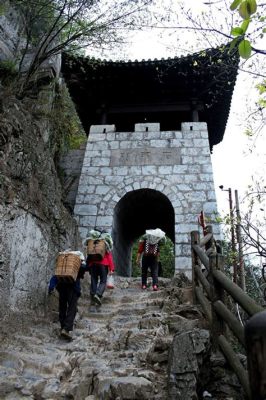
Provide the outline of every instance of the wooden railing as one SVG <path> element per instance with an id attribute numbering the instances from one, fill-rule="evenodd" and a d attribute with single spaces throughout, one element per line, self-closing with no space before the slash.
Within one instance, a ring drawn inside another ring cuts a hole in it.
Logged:
<path id="1" fill-rule="evenodd" d="M 212 226 L 208 225 L 205 230 L 205 235 L 201 239 L 198 231 L 191 231 L 192 265 L 193 294 L 195 303 L 200 303 L 205 314 L 210 324 L 212 343 L 214 352 L 219 348 L 236 374 L 248 398 L 254 400 L 266 400 L 266 311 L 251 298 L 224 273 L 224 257 L 222 254 L 220 243 L 215 240 L 212 230 Z M 246 351 L 248 370 L 244 368 L 228 339 L 228 331 L 227 326 Z M 245 311 L 249 318 L 244 328 L 239 320 L 227 306 L 228 300 L 231 296 L 232 301 L 237 304 Z"/>

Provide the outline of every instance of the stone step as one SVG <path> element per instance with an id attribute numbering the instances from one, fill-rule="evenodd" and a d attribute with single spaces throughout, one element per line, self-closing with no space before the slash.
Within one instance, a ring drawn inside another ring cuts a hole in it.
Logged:
<path id="1" fill-rule="evenodd" d="M 167 287 L 169 281 L 164 281 L 161 290 L 154 292 L 150 289 L 143 291 L 140 287 L 140 279 L 120 278 L 116 277 L 116 286 L 114 290 L 105 290 L 102 306 L 91 305 L 88 291 L 79 299 L 78 312 L 73 333 L 73 342 L 67 342 L 58 337 L 59 327 L 57 310 L 53 308 L 53 319 L 30 327 L 28 334 L 15 334 L 4 352 L 0 353 L 1 366 L 0 373 L 0 398 L 4 400 L 31 399 L 63 400 L 72 398 L 76 400 L 145 399 L 163 400 L 167 398 L 167 362 L 169 345 L 180 320 L 184 320 L 188 316 L 192 325 L 193 317 L 199 317 L 195 309 L 191 310 L 188 305 L 182 307 L 171 300 L 172 295 Z M 182 297 L 182 287 L 174 293 L 178 299 Z"/>

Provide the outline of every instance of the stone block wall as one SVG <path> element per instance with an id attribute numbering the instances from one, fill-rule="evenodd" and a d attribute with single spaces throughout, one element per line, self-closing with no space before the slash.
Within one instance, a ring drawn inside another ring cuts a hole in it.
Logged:
<path id="1" fill-rule="evenodd" d="M 81 172 L 84 157 L 85 149 L 85 145 L 81 145 L 79 149 L 69 150 L 66 154 L 61 157 L 60 162 L 60 168 L 64 171 L 63 186 L 64 191 L 65 195 L 65 204 L 72 210 L 74 209 L 78 188 L 79 180 Z"/>
<path id="2" fill-rule="evenodd" d="M 202 122 L 193 123 L 187 122 L 182 124 L 181 131 L 160 131 L 159 123 L 141 124 L 135 124 L 135 132 L 115 132 L 115 125 L 106 125 L 92 126 L 89 135 L 79 185 L 74 212 L 78 223 L 81 236 L 85 238 L 89 229 L 96 226 L 111 232 L 114 226 L 114 212 L 116 204 L 128 193 L 140 189 L 152 189 L 159 191 L 169 199 L 173 207 L 175 216 L 174 224 L 175 240 L 175 270 L 184 272 L 190 277 L 191 270 L 190 231 L 198 229 L 198 216 L 203 209 L 207 216 L 212 216 L 217 212 L 216 197 L 214 188 L 212 168 L 209 147 L 207 125 Z M 214 234 L 219 235 L 219 227 L 214 227 Z"/>

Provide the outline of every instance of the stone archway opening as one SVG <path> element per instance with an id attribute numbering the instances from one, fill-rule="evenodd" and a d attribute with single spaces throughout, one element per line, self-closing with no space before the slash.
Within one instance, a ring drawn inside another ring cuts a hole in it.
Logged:
<path id="1" fill-rule="evenodd" d="M 169 199 L 162 192 L 152 189 L 139 189 L 127 193 L 121 198 L 114 209 L 113 230 L 112 234 L 114 242 L 114 248 L 113 252 L 116 269 L 117 274 L 121 276 L 131 276 L 132 266 L 132 246 L 135 240 L 141 236 L 148 229 L 153 229 L 158 228 L 162 229 L 171 240 L 175 244 L 175 218 L 174 209 Z"/>

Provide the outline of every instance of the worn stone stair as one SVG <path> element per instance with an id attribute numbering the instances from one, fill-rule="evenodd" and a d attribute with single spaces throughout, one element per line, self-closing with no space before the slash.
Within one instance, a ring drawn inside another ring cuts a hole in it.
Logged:
<path id="1" fill-rule="evenodd" d="M 185 331 L 190 333 L 204 324 L 204 320 L 198 308 L 191 304 L 191 289 L 179 280 L 178 286 L 173 285 L 169 279 L 161 279 L 159 292 L 154 292 L 150 289 L 144 291 L 140 289 L 140 279 L 116 277 L 116 286 L 114 290 L 106 289 L 102 306 L 90 305 L 88 293 L 88 282 L 83 282 L 83 294 L 79 302 L 79 309 L 73 334 L 73 342 L 67 342 L 58 337 L 59 325 L 57 321 L 57 295 L 49 299 L 50 304 L 46 318 L 31 323 L 25 331 L 12 333 L 7 337 L 3 337 L 0 356 L 0 400 L 32 399 L 37 400 L 113 400 L 136 399 L 152 399 L 156 400 L 175 399 L 189 400 L 195 388 L 195 377 L 190 374 L 175 372 L 175 361 L 169 367 L 169 360 L 174 336 Z M 191 391 L 186 391 L 186 385 L 191 386 Z M 196 355 L 192 361 L 195 364 Z"/>

